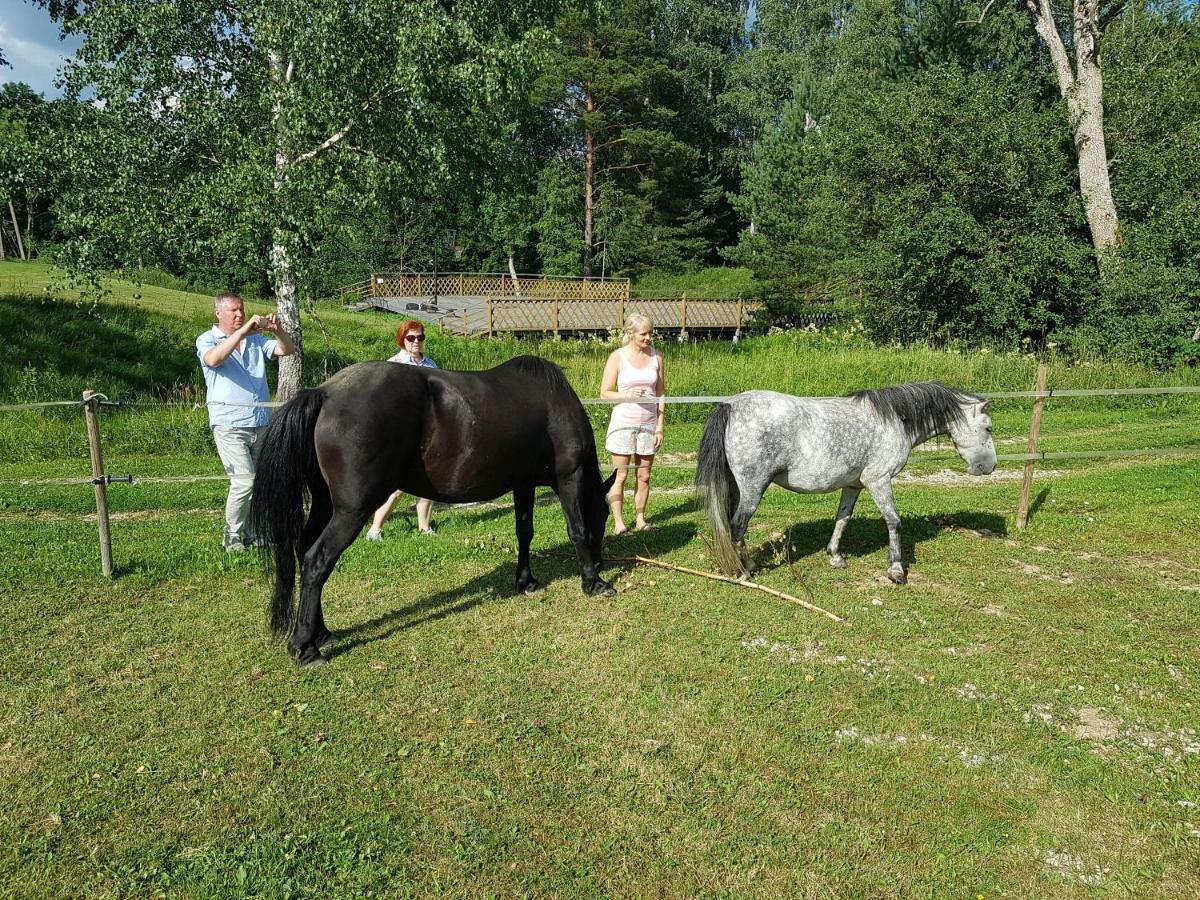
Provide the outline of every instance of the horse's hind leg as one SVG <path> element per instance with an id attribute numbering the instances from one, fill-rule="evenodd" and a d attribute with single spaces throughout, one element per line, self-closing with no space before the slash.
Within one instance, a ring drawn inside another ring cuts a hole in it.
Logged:
<path id="1" fill-rule="evenodd" d="M 894 503 L 892 488 L 890 480 L 885 480 L 866 486 L 873 500 L 885 519 L 889 533 L 889 565 L 888 578 L 896 584 L 906 584 L 907 578 L 902 562 L 901 551 L 900 519 Z"/>
<path id="2" fill-rule="evenodd" d="M 847 564 L 839 551 L 839 544 L 844 531 L 853 513 L 854 508 L 861 491 L 861 487 L 845 487 L 842 491 L 834 527 L 827 549 L 830 559 L 830 564 L 836 568 L 844 568 Z"/>
<path id="3" fill-rule="evenodd" d="M 327 486 L 323 482 L 318 486 L 314 485 L 311 489 L 311 503 L 309 516 L 302 535 L 299 553 L 301 566 L 309 550 L 328 524 L 332 516 L 332 503 Z M 319 650 L 335 642 L 335 637 L 325 624 L 322 606 L 318 598 L 316 608 L 313 641 Z"/>
<path id="4" fill-rule="evenodd" d="M 331 519 L 304 556 L 302 564 L 300 605 L 295 628 L 288 644 L 300 667 L 315 667 L 324 665 L 326 661 L 319 651 L 318 642 L 324 624 L 321 609 L 321 596 L 324 585 L 341 555 L 357 536 L 369 515 L 369 511 L 335 511 Z"/>
<path id="5" fill-rule="evenodd" d="M 766 480 L 763 484 L 748 486 L 739 481 L 739 498 L 737 507 L 730 519 L 730 537 L 738 552 L 743 564 L 743 569 L 747 574 L 754 568 L 745 551 L 744 541 L 748 528 L 749 521 L 755 512 L 770 482 Z"/>
<path id="6" fill-rule="evenodd" d="M 530 546 L 534 532 L 533 521 L 535 490 L 534 485 L 522 485 L 513 490 L 516 535 L 518 543 L 518 557 L 516 575 L 516 589 L 518 593 L 533 594 L 541 592 L 545 587 L 532 575 L 530 560 Z"/>

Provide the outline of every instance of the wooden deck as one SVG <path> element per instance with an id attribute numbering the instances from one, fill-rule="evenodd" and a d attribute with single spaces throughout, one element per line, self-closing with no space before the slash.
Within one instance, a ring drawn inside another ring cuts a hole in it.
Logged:
<path id="1" fill-rule="evenodd" d="M 645 314 L 659 331 L 673 331 L 685 336 L 690 333 L 741 332 L 759 304 L 741 299 L 719 299 L 688 297 L 630 297 L 628 280 L 594 280 L 517 276 L 455 273 L 432 275 L 397 275 L 376 273 L 364 284 L 348 291 L 356 298 L 351 309 L 380 309 L 438 324 L 451 333 L 463 335 L 489 335 L 501 333 L 579 333 L 616 331 L 631 313 Z"/>

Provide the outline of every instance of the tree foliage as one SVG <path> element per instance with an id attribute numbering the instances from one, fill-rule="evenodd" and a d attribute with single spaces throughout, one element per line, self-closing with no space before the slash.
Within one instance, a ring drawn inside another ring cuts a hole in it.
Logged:
<path id="1" fill-rule="evenodd" d="M 1133 0 L 1101 4 L 1082 18 L 1047 0 L 626 0 L 475 0 L 450 6 L 430 0 L 256 0 L 236 5 L 223 0 L 43 0 L 65 26 L 86 39 L 66 73 L 69 99 L 51 104 L 12 88 L 0 95 L 0 186 L 25 207 L 34 244 L 57 245 L 59 258 L 91 270 L 144 264 L 296 303 L 297 297 L 325 295 L 373 270 L 447 268 L 600 275 L 680 274 L 727 259 L 749 268 L 774 324 L 801 322 L 815 303 L 860 316 L 877 339 L 1035 346 L 1048 341 L 1090 352 L 1114 352 L 1166 366 L 1195 360 L 1200 316 L 1200 190 L 1200 23 L 1188 0 Z M 1103 119 L 1088 119 L 1104 138 L 1107 158 L 1085 157 L 1078 98 L 1062 85 L 1097 62 L 1103 36 Z M 1115 266 L 1096 252 L 1098 216 L 1088 200 L 1098 161 L 1111 176 Z"/>

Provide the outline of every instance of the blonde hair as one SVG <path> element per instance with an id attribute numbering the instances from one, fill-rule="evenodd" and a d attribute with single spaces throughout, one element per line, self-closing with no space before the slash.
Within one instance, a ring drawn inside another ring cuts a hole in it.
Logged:
<path id="1" fill-rule="evenodd" d="M 652 323 L 648 317 L 639 313 L 631 313 L 626 317 L 622 332 L 622 345 L 628 344 L 631 340 L 634 332 L 643 327 L 652 327 Z"/>

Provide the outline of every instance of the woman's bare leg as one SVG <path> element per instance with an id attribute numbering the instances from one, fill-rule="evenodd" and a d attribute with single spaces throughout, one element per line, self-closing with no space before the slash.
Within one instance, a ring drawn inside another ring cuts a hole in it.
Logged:
<path id="1" fill-rule="evenodd" d="M 650 487 L 651 470 L 655 456 L 634 456 L 637 478 L 634 501 L 636 517 L 635 522 L 635 529 L 644 530 L 647 526 L 645 514 Z"/>
<path id="2" fill-rule="evenodd" d="M 416 513 L 419 531 L 428 533 L 432 531 L 431 522 L 430 520 L 431 516 L 432 500 L 424 498 L 418 498 L 416 504 Z"/>
<path id="3" fill-rule="evenodd" d="M 613 466 L 616 471 L 616 477 L 612 486 L 606 497 L 613 517 L 614 525 L 614 535 L 620 535 L 628 530 L 623 518 L 623 501 L 625 484 L 631 457 L 623 455 L 612 454 L 612 460 Z"/>
<path id="4" fill-rule="evenodd" d="M 373 522 L 368 534 L 371 535 L 378 535 L 381 533 L 383 524 L 403 494 L 401 490 L 394 491 L 380 508 L 375 512 Z"/>

